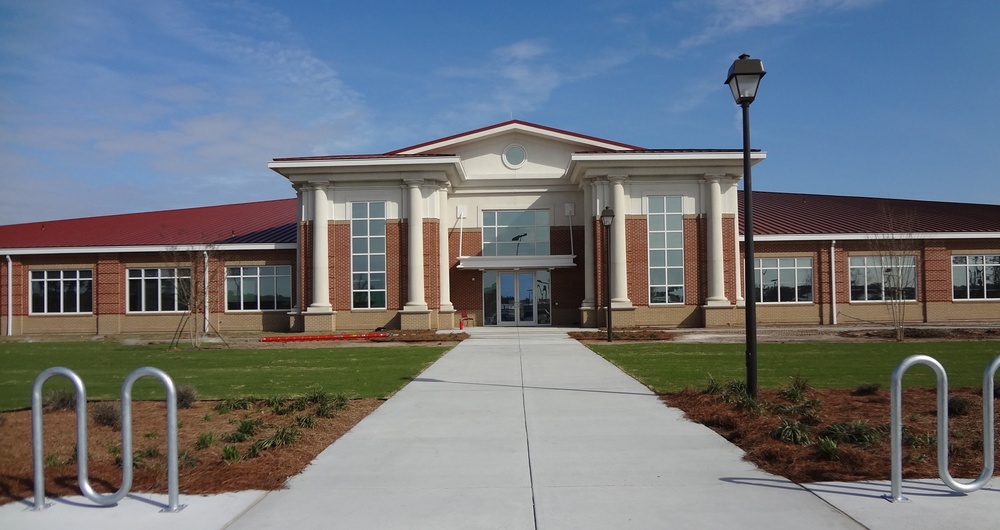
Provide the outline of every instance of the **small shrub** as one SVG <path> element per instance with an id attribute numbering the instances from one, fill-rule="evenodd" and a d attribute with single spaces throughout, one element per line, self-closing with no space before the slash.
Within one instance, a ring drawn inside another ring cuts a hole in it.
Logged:
<path id="1" fill-rule="evenodd" d="M 789 402 L 798 403 L 805 399 L 805 392 L 810 388 L 807 380 L 800 375 L 796 375 L 792 379 L 789 385 L 780 391 L 780 395 Z"/>
<path id="2" fill-rule="evenodd" d="M 266 407 L 271 408 L 282 407 L 288 398 L 284 396 L 271 396 L 262 400 L 262 402 Z"/>
<path id="3" fill-rule="evenodd" d="M 732 403 L 741 398 L 748 396 L 747 387 L 745 381 L 735 379 L 726 382 L 723 386 L 722 395 L 724 401 Z"/>
<path id="4" fill-rule="evenodd" d="M 260 440 L 249 444 L 245 457 L 247 459 L 252 459 L 257 458 L 264 449 L 263 445 Z"/>
<path id="5" fill-rule="evenodd" d="M 181 468 L 191 468 L 196 467 L 200 463 L 200 459 L 194 454 L 187 450 L 180 450 L 178 454 L 178 466 Z"/>
<path id="6" fill-rule="evenodd" d="M 720 394 L 723 390 L 723 385 L 710 374 L 708 379 L 704 393 L 709 394 Z"/>
<path id="7" fill-rule="evenodd" d="M 208 432 L 206 433 L 201 433 L 199 434 L 195 445 L 196 449 L 202 450 L 214 445 L 216 441 L 214 432 Z"/>
<path id="8" fill-rule="evenodd" d="M 64 465 L 64 463 L 58 456 L 53 454 L 45 455 L 44 467 L 48 468 L 49 467 L 60 467 Z"/>
<path id="9" fill-rule="evenodd" d="M 224 434 L 222 437 L 222 441 L 229 443 L 237 443 L 246 441 L 255 435 L 263 424 L 263 420 L 259 419 L 254 420 L 240 420 L 238 425 L 236 431 Z"/>
<path id="10" fill-rule="evenodd" d="M 76 406 L 76 394 L 67 390 L 61 389 L 56 389 L 47 393 L 43 399 L 43 405 L 51 408 L 55 410 L 73 410 Z"/>
<path id="11" fill-rule="evenodd" d="M 222 449 L 222 458 L 225 462 L 230 464 L 235 463 L 241 460 L 241 456 L 238 448 L 234 445 L 225 445 Z"/>
<path id="12" fill-rule="evenodd" d="M 211 421 L 211 415 L 210 413 L 206 413 L 202 418 L 203 423 L 204 422 L 208 422 Z"/>
<path id="13" fill-rule="evenodd" d="M 930 432 L 917 433 L 906 426 L 903 426 L 901 437 L 903 445 L 905 446 L 914 448 L 932 446 L 936 445 L 937 441 L 937 436 Z"/>
<path id="14" fill-rule="evenodd" d="M 98 402 L 92 407 L 91 416 L 94 422 L 98 425 L 109 427 L 116 431 L 120 431 L 122 427 L 122 423 L 120 405 L 116 402 Z"/>
<path id="15" fill-rule="evenodd" d="M 338 393 L 333 400 L 333 404 L 336 409 L 342 409 L 346 407 L 349 401 L 348 397 L 342 393 Z"/>
<path id="16" fill-rule="evenodd" d="M 828 437 L 839 443 L 850 443 L 863 448 L 868 448 L 880 442 L 883 438 L 883 432 L 870 425 L 867 421 L 860 420 L 850 422 L 838 423 L 829 425 L 818 434 L 823 437 Z"/>
<path id="17" fill-rule="evenodd" d="M 148 439 L 153 439 L 158 437 L 158 433 L 155 431 L 150 431 L 146 433 L 145 432 L 144 437 Z"/>
<path id="18" fill-rule="evenodd" d="M 317 390 L 311 392 L 306 395 L 308 402 L 313 404 L 320 405 L 329 404 L 333 398 L 326 392 L 322 390 Z"/>
<path id="19" fill-rule="evenodd" d="M 289 409 L 293 411 L 302 411 L 306 409 L 309 404 L 308 398 L 304 396 L 301 396 L 294 399 L 289 405 Z"/>
<path id="20" fill-rule="evenodd" d="M 330 418 L 334 417 L 334 413 L 331 407 L 328 403 L 322 403 L 317 406 L 315 415 L 322 418 Z"/>
<path id="21" fill-rule="evenodd" d="M 275 431 L 269 438 L 265 439 L 266 447 L 278 447 L 290 445 L 292 444 L 300 438 L 302 433 L 297 426 L 292 425 L 287 427 L 278 427 Z"/>
<path id="22" fill-rule="evenodd" d="M 296 415 L 295 418 L 295 424 L 300 427 L 307 428 L 311 428 L 315 427 L 315 419 L 312 415 L 308 415 L 304 416 Z"/>
<path id="23" fill-rule="evenodd" d="M 186 409 L 191 408 L 197 400 L 197 389 L 192 385 L 181 385 L 176 388 L 177 407 Z"/>
<path id="24" fill-rule="evenodd" d="M 810 441 L 809 430 L 807 426 L 796 420 L 788 419 L 783 419 L 778 426 L 771 431 L 772 438 L 788 443 L 803 445 L 807 445 Z"/>
<path id="25" fill-rule="evenodd" d="M 971 402 L 965 398 L 956 396 L 948 399 L 947 409 L 949 415 L 958 416 L 964 416 L 968 414 L 971 408 Z"/>
<path id="26" fill-rule="evenodd" d="M 877 383 L 865 383 L 858 386 L 852 393 L 852 395 L 857 396 L 868 396 L 877 394 L 881 389 L 881 384 Z"/>
<path id="27" fill-rule="evenodd" d="M 839 451 L 837 442 L 833 439 L 828 437 L 821 437 L 817 442 L 815 446 L 816 447 L 817 455 L 821 458 L 827 460 L 839 460 Z"/>
<path id="28" fill-rule="evenodd" d="M 225 399 L 216 403 L 215 410 L 220 414 L 226 414 L 235 410 L 248 410 L 252 408 L 255 402 L 255 398 L 248 396 L 244 396 L 242 397 Z"/>

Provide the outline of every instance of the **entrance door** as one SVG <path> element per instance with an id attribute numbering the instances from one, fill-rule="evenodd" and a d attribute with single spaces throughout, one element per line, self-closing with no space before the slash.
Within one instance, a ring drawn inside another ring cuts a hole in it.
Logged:
<path id="1" fill-rule="evenodd" d="M 550 272 L 544 271 L 484 271 L 483 277 L 484 325 L 517 326 L 547 325 L 551 324 L 550 313 Z"/>

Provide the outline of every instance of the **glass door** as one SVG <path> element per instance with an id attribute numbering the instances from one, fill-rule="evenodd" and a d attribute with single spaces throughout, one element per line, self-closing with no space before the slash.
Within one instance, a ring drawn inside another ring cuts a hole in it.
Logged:
<path id="1" fill-rule="evenodd" d="M 484 325 L 514 326 L 547 325 L 551 324 L 550 315 L 550 275 L 548 271 L 483 271 Z"/>

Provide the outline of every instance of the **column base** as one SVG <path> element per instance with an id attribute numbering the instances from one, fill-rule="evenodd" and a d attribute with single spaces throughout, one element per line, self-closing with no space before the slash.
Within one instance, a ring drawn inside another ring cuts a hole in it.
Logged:
<path id="1" fill-rule="evenodd" d="M 400 328 L 403 330 L 421 330 L 432 329 L 431 322 L 431 310 L 411 310 L 405 309 L 399 312 L 400 322 Z"/>
<path id="2" fill-rule="evenodd" d="M 713 305 L 710 303 L 701 307 L 703 316 L 703 327 L 707 328 L 734 327 L 738 325 L 740 320 L 744 314 L 742 310 L 737 310 L 736 306 L 730 305 Z"/>
<path id="3" fill-rule="evenodd" d="M 706 302 L 706 306 L 715 307 L 732 307 L 731 302 L 726 298 L 709 298 Z"/>
<path id="4" fill-rule="evenodd" d="M 290 314 L 290 329 L 293 331 L 307 333 L 329 333 L 337 330 L 336 321 L 336 312 L 328 312 L 322 313 L 313 311 L 309 312 Z"/>

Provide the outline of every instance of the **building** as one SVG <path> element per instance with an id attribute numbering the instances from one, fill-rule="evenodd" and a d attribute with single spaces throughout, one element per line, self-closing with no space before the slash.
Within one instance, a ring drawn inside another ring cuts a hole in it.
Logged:
<path id="1" fill-rule="evenodd" d="M 199 329 L 223 332 L 332 332 L 376 329 L 456 329 L 461 324 L 495 326 L 598 326 L 604 322 L 604 309 L 610 302 L 616 326 L 701 327 L 742 326 L 745 278 L 742 264 L 741 149 L 648 149 L 514 120 L 379 155 L 346 155 L 273 159 L 269 167 L 290 181 L 295 199 L 16 225 L 0 227 L 0 294 L 5 334 L 111 334 Z M 902 298 L 906 321 L 920 322 L 1000 321 L 1000 206 L 799 194 L 755 192 L 756 293 L 761 324 L 823 324 L 890 321 L 888 298 Z M 599 216 L 610 206 L 615 215 L 607 234 Z M 753 151 L 752 163 L 766 159 L 763 152 Z"/>

